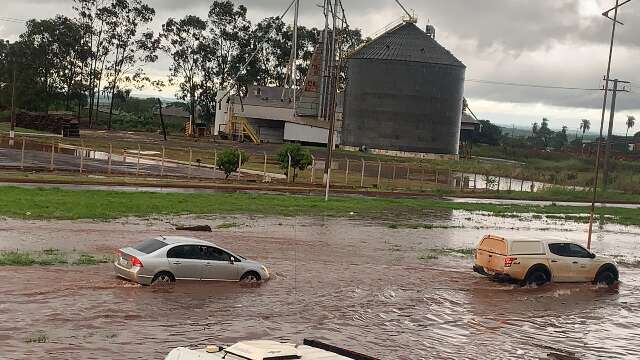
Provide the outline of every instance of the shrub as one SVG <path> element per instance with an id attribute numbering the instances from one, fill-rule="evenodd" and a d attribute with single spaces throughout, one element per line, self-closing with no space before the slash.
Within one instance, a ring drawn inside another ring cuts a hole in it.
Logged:
<path id="1" fill-rule="evenodd" d="M 226 149 L 218 155 L 216 167 L 225 173 L 226 179 L 234 172 L 238 170 L 239 161 L 240 159 L 242 164 L 247 162 L 249 158 L 247 154 L 243 151 L 234 149 Z M 241 156 L 241 159 L 238 157 Z"/>
<path id="2" fill-rule="evenodd" d="M 291 168 L 293 171 L 293 182 L 295 182 L 297 175 L 297 170 L 304 170 L 310 166 L 313 161 L 311 155 L 308 150 L 303 148 L 298 144 L 285 144 L 277 155 L 277 158 L 281 168 L 285 171 L 285 175 L 289 176 L 288 172 L 289 170 L 289 154 L 291 157 Z"/>

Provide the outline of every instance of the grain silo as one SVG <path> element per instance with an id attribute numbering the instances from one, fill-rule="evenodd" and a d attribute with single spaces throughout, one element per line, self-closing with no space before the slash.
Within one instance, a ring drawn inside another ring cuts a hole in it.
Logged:
<path id="1" fill-rule="evenodd" d="M 436 41 L 433 28 L 429 27 L 427 33 L 418 28 L 414 22 L 404 22 L 354 52 L 347 58 L 347 83 L 345 93 L 344 116 L 341 144 L 347 148 L 360 148 L 365 147 L 371 151 L 393 155 L 444 158 L 457 158 L 459 145 L 465 70 L 466 66 Z"/>

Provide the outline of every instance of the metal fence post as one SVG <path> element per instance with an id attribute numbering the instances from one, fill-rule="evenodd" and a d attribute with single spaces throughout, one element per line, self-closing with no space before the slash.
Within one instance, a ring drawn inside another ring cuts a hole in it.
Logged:
<path id="1" fill-rule="evenodd" d="M 188 171 L 188 177 L 190 180 L 192 173 L 192 148 L 189 148 L 189 154 Z"/>
<path id="2" fill-rule="evenodd" d="M 349 158 L 346 158 L 346 167 L 345 180 L 345 184 L 348 185 L 349 181 L 348 183 L 349 172 L 350 162 Z"/>
<path id="3" fill-rule="evenodd" d="M 499 194 L 500 190 L 501 178 L 502 177 L 498 176 L 497 191 Z"/>
<path id="4" fill-rule="evenodd" d="M 363 157 L 362 159 L 362 164 L 361 179 L 361 183 L 360 187 L 364 187 L 364 179 L 365 165 L 365 161 Z"/>
<path id="5" fill-rule="evenodd" d="M 214 149 L 214 165 L 213 172 L 214 178 L 216 177 L 217 165 L 217 151 L 218 150 Z"/>
<path id="6" fill-rule="evenodd" d="M 140 165 L 140 161 L 141 149 L 140 145 L 138 144 L 137 160 L 136 169 L 136 176 L 139 176 Z"/>
<path id="7" fill-rule="evenodd" d="M 454 189 L 455 191 L 455 181 L 452 181 L 452 170 L 450 169 L 448 169 L 448 175 L 449 187 Z"/>
<path id="8" fill-rule="evenodd" d="M 108 174 L 111 174 L 112 172 L 112 159 L 113 147 L 111 142 L 109 145 L 108 166 Z"/>
<path id="9" fill-rule="evenodd" d="M 477 173 L 474 172 L 474 192 L 478 191 L 477 190 Z"/>
<path id="10" fill-rule="evenodd" d="M 439 181 L 438 182 L 439 174 L 437 169 L 435 172 L 435 184 L 438 185 Z"/>
<path id="11" fill-rule="evenodd" d="M 392 184 L 395 183 L 396 175 L 396 165 L 394 162 L 393 167 L 392 182 Z"/>
<path id="12" fill-rule="evenodd" d="M 407 166 L 407 171 L 406 180 L 409 181 L 410 179 L 410 168 L 411 167 Z"/>
<path id="13" fill-rule="evenodd" d="M 54 163 L 55 145 L 55 140 L 52 140 L 51 148 L 50 165 L 50 171 L 54 171 Z"/>
<path id="14" fill-rule="evenodd" d="M 313 184 L 314 184 L 315 172 L 315 157 L 312 155 L 311 154 L 312 161 L 311 176 L 310 183 Z"/>
<path id="15" fill-rule="evenodd" d="M 520 192 L 523 192 L 524 188 L 524 180 L 522 179 L 523 180 L 519 180 L 521 181 Z"/>
<path id="16" fill-rule="evenodd" d="M 83 172 L 84 158 L 84 145 L 83 141 L 81 141 L 80 154 L 80 174 L 84 173 Z"/>
<path id="17" fill-rule="evenodd" d="M 25 138 L 22 138 L 22 142 L 21 159 L 21 166 L 20 164 L 21 170 L 24 170 L 24 166 L 25 148 Z"/>
<path id="18" fill-rule="evenodd" d="M 509 179 L 508 193 L 509 192 L 513 191 L 512 190 L 512 185 L 513 175 L 511 175 Z"/>
<path id="19" fill-rule="evenodd" d="M 164 175 L 165 157 L 165 146 L 162 146 L 162 154 L 161 163 L 160 176 L 163 177 Z"/>
<path id="20" fill-rule="evenodd" d="M 382 164 L 380 160 L 377 162 L 379 163 L 377 179 L 377 184 L 376 186 L 378 190 L 380 189 L 380 185 L 381 175 Z"/>
<path id="21" fill-rule="evenodd" d="M 421 174 L 420 189 L 422 190 L 424 187 L 425 175 L 425 171 L 423 167 L 421 170 Z"/>
<path id="22" fill-rule="evenodd" d="M 240 181 L 240 173 L 242 162 L 242 153 L 240 149 L 238 149 L 238 163 L 237 176 L 237 180 Z"/>
<path id="23" fill-rule="evenodd" d="M 267 154 L 268 153 L 264 152 L 264 159 L 263 176 L 263 182 L 267 182 Z"/>
<path id="24" fill-rule="evenodd" d="M 291 181 L 291 155 L 292 154 L 288 153 L 288 160 L 287 177 L 287 183 L 290 183 Z"/>

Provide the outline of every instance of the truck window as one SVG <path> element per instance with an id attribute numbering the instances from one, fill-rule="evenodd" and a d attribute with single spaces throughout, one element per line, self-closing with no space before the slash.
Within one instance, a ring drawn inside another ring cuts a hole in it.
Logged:
<path id="1" fill-rule="evenodd" d="M 507 249 L 506 243 L 504 240 L 490 237 L 482 239 L 479 249 L 489 252 L 504 255 L 506 255 Z"/>
<path id="2" fill-rule="evenodd" d="M 537 241 L 514 241 L 511 246 L 511 255 L 529 255 L 544 254 L 543 248 L 541 243 Z"/>
<path id="3" fill-rule="evenodd" d="M 549 250 L 554 254 L 558 256 L 566 257 L 583 258 L 591 258 L 591 253 L 582 247 L 576 244 L 570 243 L 557 243 L 553 244 L 549 244 Z"/>

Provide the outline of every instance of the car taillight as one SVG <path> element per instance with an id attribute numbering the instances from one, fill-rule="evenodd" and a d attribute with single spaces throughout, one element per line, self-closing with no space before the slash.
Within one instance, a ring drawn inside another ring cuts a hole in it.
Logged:
<path id="1" fill-rule="evenodd" d="M 517 260 L 517 258 L 513 257 L 505 257 L 504 260 L 504 267 L 511 267 L 513 263 L 513 262 Z"/>
<path id="2" fill-rule="evenodd" d="M 132 266 L 143 267 L 143 265 L 141 261 L 136 257 L 135 256 L 131 256 L 130 258 L 130 262 Z"/>

